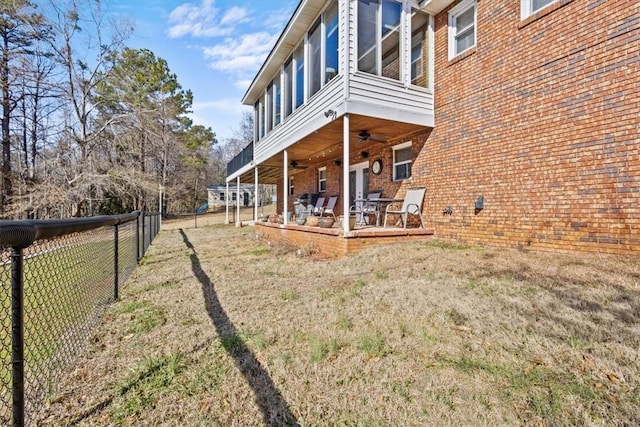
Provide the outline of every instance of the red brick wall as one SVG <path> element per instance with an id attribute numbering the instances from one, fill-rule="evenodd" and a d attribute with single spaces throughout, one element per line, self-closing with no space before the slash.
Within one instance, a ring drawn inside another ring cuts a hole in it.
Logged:
<path id="1" fill-rule="evenodd" d="M 477 45 L 473 52 L 458 60 L 449 61 L 447 57 L 447 10 L 435 19 L 435 127 L 414 165 L 414 184 L 427 185 L 425 208 L 428 226 L 435 227 L 437 235 L 466 242 L 523 248 L 640 253 L 640 2 L 624 0 L 575 0 L 524 22 L 520 21 L 520 1 L 492 0 L 477 2 Z M 478 195 L 484 195 L 484 209 L 475 215 L 474 202 Z M 453 209 L 453 215 L 442 214 L 447 205 Z"/>
<path id="2" fill-rule="evenodd" d="M 447 50 L 447 9 L 435 18 L 435 128 L 397 141 L 364 147 L 369 154 L 367 161 L 383 158 L 383 173 L 378 176 L 370 174 L 370 189 L 383 189 L 384 195 L 402 197 L 407 187 L 427 186 L 423 214 L 427 227 L 435 228 L 437 236 L 469 243 L 542 250 L 583 251 L 639 254 L 640 247 L 640 2 L 625 0 L 564 0 L 524 21 L 520 21 L 520 2 L 511 0 L 484 0 L 477 3 L 477 44 L 471 52 L 449 62 Z M 412 179 L 399 183 L 392 182 L 392 144 L 413 140 L 414 159 Z M 317 168 L 311 167 L 295 175 L 295 194 L 317 191 Z M 342 167 L 327 161 L 328 196 L 341 192 Z M 479 195 L 484 196 L 484 209 L 476 213 L 473 204 Z M 279 211 L 282 211 L 282 191 L 278 188 Z M 362 161 L 356 149 L 351 162 Z M 452 214 L 443 213 L 448 206 Z"/>

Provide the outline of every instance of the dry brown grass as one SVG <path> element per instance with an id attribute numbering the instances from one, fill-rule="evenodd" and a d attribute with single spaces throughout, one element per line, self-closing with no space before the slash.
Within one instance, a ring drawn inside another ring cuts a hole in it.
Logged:
<path id="1" fill-rule="evenodd" d="M 164 228 L 124 290 L 121 301 L 113 306 L 75 369 L 53 397 L 42 423 L 53 425 L 197 425 L 210 426 L 297 425 L 308 426 L 511 425 L 638 425 L 640 421 L 640 262 L 639 258 L 518 252 L 506 250 L 461 247 L 438 242 L 380 247 L 341 260 L 321 260 L 297 256 L 294 248 L 273 247 L 256 239 L 253 228 L 215 225 L 195 229 L 187 222 Z"/>

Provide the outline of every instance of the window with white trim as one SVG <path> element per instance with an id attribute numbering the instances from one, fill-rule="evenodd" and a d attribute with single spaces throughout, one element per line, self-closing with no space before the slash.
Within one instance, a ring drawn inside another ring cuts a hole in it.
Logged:
<path id="1" fill-rule="evenodd" d="M 294 95 L 295 99 L 294 108 L 298 108 L 303 104 L 305 100 L 304 79 L 305 74 L 304 65 L 304 43 L 302 43 L 296 50 L 294 53 L 295 74 L 294 87 Z"/>
<path id="2" fill-rule="evenodd" d="M 273 84 L 270 84 L 267 89 L 265 96 L 266 116 L 266 132 L 272 131 L 273 125 Z"/>
<path id="3" fill-rule="evenodd" d="M 400 144 L 393 147 L 393 180 L 398 181 L 410 178 L 411 174 L 412 159 L 413 155 L 412 150 L 412 145 L 411 141 L 406 143 Z"/>
<path id="4" fill-rule="evenodd" d="M 225 192 L 220 192 L 219 195 L 219 200 L 221 201 L 225 201 Z"/>
<path id="5" fill-rule="evenodd" d="M 325 55 L 324 82 L 326 83 L 335 77 L 339 71 L 339 16 L 338 2 L 334 1 L 323 14 L 325 26 Z"/>
<path id="6" fill-rule="evenodd" d="M 411 55 L 411 84 L 417 84 L 419 80 L 423 75 L 423 39 L 424 32 L 419 32 L 412 36 Z"/>
<path id="7" fill-rule="evenodd" d="M 290 57 L 285 63 L 283 72 L 284 74 L 284 86 L 283 90 L 284 98 L 284 118 L 288 117 L 292 113 L 293 109 L 293 71 L 293 57 Z"/>
<path id="8" fill-rule="evenodd" d="M 327 167 L 323 167 L 318 169 L 318 191 L 321 192 L 325 192 L 327 188 Z"/>
<path id="9" fill-rule="evenodd" d="M 449 60 L 468 50 L 476 45 L 476 0 L 465 0 L 449 11 L 448 20 L 448 44 Z"/>
<path id="10" fill-rule="evenodd" d="M 521 0 L 521 19 L 524 19 L 545 7 L 550 4 L 558 0 Z"/>
<path id="11" fill-rule="evenodd" d="M 292 196 L 294 195 L 294 179 L 293 177 L 289 177 L 289 195 Z"/>
<path id="12" fill-rule="evenodd" d="M 277 126 L 281 121 L 282 118 L 281 113 L 281 88 L 280 73 L 274 79 L 272 84 L 273 88 L 273 127 Z"/>
<path id="13" fill-rule="evenodd" d="M 402 8 L 402 3 L 390 0 L 358 0 L 357 33 L 358 70 L 371 74 L 387 77 L 399 80 L 402 72 L 400 65 L 400 43 Z"/>
<path id="14" fill-rule="evenodd" d="M 234 192 L 232 194 L 232 199 L 233 201 L 237 201 L 237 194 L 238 193 Z"/>
<path id="15" fill-rule="evenodd" d="M 429 83 L 427 74 L 428 58 L 428 33 L 429 15 L 412 8 L 411 23 L 411 47 L 410 80 L 412 84 L 427 87 Z"/>
<path id="16" fill-rule="evenodd" d="M 321 87 L 322 78 L 321 74 L 322 54 L 322 20 L 320 17 L 308 33 L 309 67 L 309 96 L 311 96 L 319 91 Z"/>

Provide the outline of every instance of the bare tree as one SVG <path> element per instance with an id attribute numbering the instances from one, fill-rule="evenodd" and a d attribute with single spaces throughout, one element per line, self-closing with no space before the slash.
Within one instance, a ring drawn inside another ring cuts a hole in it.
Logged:
<path id="1" fill-rule="evenodd" d="M 96 157 L 104 149 L 102 137 L 110 121 L 102 122 L 97 127 L 95 117 L 98 106 L 94 100 L 96 86 L 109 75 L 112 64 L 108 59 L 113 53 L 122 49 L 124 42 L 132 32 L 132 28 L 126 24 L 107 22 L 99 2 L 69 1 L 51 0 L 51 6 L 55 20 L 53 24 L 57 36 L 51 47 L 57 61 L 64 71 L 64 78 L 60 86 L 67 108 L 65 116 L 65 133 L 64 138 L 68 154 L 72 159 L 67 166 L 65 179 L 70 191 L 73 216 L 93 213 L 96 207 L 94 201 L 100 198 L 108 178 L 99 166 L 100 158 Z"/>
<path id="2" fill-rule="evenodd" d="M 2 143 L 2 188 L 0 209 L 4 209 L 10 204 L 13 193 L 12 161 L 11 156 L 12 147 L 11 142 L 11 114 L 20 101 L 20 95 L 12 90 L 15 75 L 19 73 L 15 67 L 18 62 L 26 55 L 32 55 L 31 46 L 38 40 L 42 39 L 45 32 L 44 19 L 41 14 L 36 13 L 33 4 L 26 0 L 1 0 L 0 5 L 0 77 L 2 113 L 1 121 Z"/>

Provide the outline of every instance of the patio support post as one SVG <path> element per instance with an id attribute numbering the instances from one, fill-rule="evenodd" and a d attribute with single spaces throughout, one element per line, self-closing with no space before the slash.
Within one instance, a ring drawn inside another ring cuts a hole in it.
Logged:
<path id="1" fill-rule="evenodd" d="M 258 212 L 259 196 L 258 185 L 259 187 L 258 180 L 258 167 L 256 166 L 254 170 L 254 222 L 258 222 Z"/>
<path id="2" fill-rule="evenodd" d="M 226 186 L 225 203 L 226 211 L 225 224 L 229 224 L 230 223 L 229 218 L 229 182 L 226 182 Z"/>
<path id="3" fill-rule="evenodd" d="M 343 117 L 343 180 L 343 188 L 342 192 L 343 198 L 342 202 L 343 210 L 343 228 L 345 235 L 349 232 L 349 202 L 350 198 L 349 189 L 349 175 L 350 177 L 349 171 L 350 167 L 349 162 L 350 145 L 349 136 L 350 131 L 349 128 L 349 114 L 345 114 Z"/>
<path id="4" fill-rule="evenodd" d="M 283 154 L 284 160 L 284 170 L 283 193 L 283 222 L 285 225 L 288 224 L 287 212 L 288 210 L 288 162 L 289 164 L 288 157 L 288 151 L 284 150 Z"/>
<path id="5" fill-rule="evenodd" d="M 236 206 L 237 208 L 236 227 L 241 227 L 242 225 L 240 217 L 240 211 L 241 205 L 240 198 L 241 200 L 240 193 L 240 176 L 238 176 L 236 180 L 237 184 L 236 183 L 237 188 L 236 195 Z"/>

